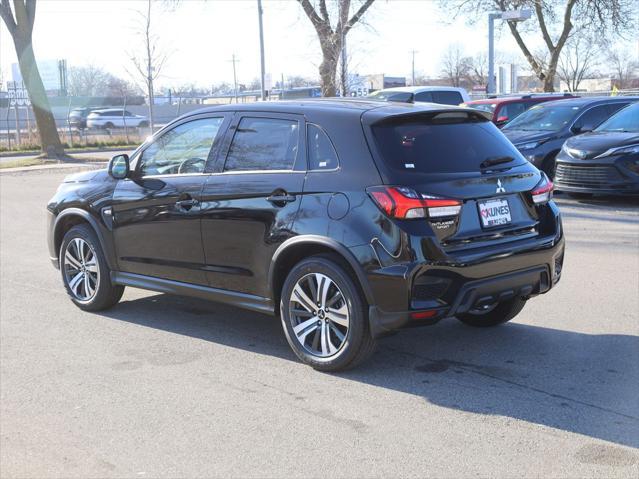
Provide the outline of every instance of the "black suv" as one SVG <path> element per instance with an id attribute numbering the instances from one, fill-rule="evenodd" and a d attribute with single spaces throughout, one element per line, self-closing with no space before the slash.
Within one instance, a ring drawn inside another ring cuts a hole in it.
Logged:
<path id="1" fill-rule="evenodd" d="M 548 291 L 560 278 L 564 246 L 559 210 L 551 198 L 553 184 L 521 155 L 493 124 L 475 110 L 440 105 L 384 104 L 369 101 L 328 99 L 299 102 L 275 102 L 215 107 L 186 115 L 163 128 L 128 158 L 125 154 L 112 158 L 108 170 L 75 174 L 66 179 L 48 205 L 50 255 L 73 302 L 84 310 L 100 310 L 117 304 L 125 286 L 200 297 L 281 316 L 284 332 L 292 349 L 301 360 L 320 370 L 337 370 L 357 364 L 372 351 L 377 338 L 402 327 L 431 323 L 453 316 L 472 326 L 493 326 L 515 318 L 529 298 Z"/>
<path id="2" fill-rule="evenodd" d="M 552 179 L 555 171 L 555 159 L 566 139 L 575 135 L 591 131 L 620 109 L 633 102 L 638 101 L 639 97 L 609 97 L 576 98 L 546 102 L 532 107 L 504 126 L 502 131 L 528 160 L 544 172 Z"/>

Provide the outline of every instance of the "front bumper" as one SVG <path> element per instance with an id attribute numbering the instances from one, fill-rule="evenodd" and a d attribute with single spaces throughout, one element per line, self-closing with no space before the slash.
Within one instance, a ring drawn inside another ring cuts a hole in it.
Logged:
<path id="1" fill-rule="evenodd" d="M 567 157 L 562 153 L 556 163 L 555 188 L 560 191 L 580 193 L 594 193 L 616 195 L 639 195 L 639 174 L 632 171 L 625 166 L 630 159 L 614 157 L 604 160 L 575 160 Z"/>

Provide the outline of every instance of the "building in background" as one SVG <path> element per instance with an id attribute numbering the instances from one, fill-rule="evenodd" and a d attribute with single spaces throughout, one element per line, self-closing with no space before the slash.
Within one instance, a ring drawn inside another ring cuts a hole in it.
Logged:
<path id="1" fill-rule="evenodd" d="M 48 96 L 66 96 L 68 83 L 67 70 L 67 61 L 63 59 L 54 60 L 48 59 L 46 60 L 38 60 L 36 63 L 46 92 Z M 20 83 L 24 82 L 22 76 L 18 63 L 11 63 L 12 82 Z"/>

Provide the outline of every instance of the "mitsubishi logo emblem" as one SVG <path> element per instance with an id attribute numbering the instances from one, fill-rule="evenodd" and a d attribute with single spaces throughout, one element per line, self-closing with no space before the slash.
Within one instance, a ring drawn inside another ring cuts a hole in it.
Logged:
<path id="1" fill-rule="evenodd" d="M 503 186 L 500 179 L 499 180 L 498 178 L 497 183 L 496 193 L 505 193 L 506 191 L 506 190 Z"/>

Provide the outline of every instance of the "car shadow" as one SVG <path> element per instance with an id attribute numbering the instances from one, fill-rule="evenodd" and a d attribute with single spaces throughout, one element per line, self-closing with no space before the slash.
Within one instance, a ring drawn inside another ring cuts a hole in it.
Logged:
<path id="1" fill-rule="evenodd" d="M 421 397 L 428 403 L 471 413 L 516 419 L 639 448 L 639 337 L 630 335 L 579 333 L 516 323 L 485 329 L 469 328 L 451 318 L 431 327 L 411 329 L 381 340 L 376 354 L 366 363 L 353 370 L 335 374 L 344 379 L 399 391 Z M 201 300 L 158 294 L 122 302 L 102 316 L 245 350 L 293 361 L 297 360 L 286 343 L 279 320 L 271 317 Z"/>

